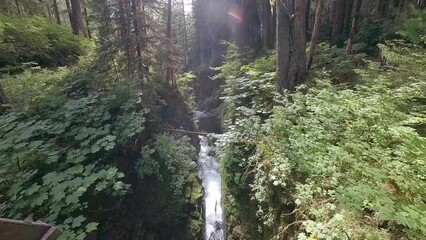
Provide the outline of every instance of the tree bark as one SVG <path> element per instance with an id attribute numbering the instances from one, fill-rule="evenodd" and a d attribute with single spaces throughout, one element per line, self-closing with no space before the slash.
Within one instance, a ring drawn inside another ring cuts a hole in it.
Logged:
<path id="1" fill-rule="evenodd" d="M 167 83 L 171 84 L 172 87 L 175 87 L 173 76 L 174 76 L 173 72 L 172 63 L 172 37 L 171 33 L 172 9 L 172 1 L 168 0 L 167 9 L 167 25 L 166 29 L 167 47 L 167 54 L 166 73 L 166 79 Z"/>
<path id="2" fill-rule="evenodd" d="M 332 32 L 330 45 L 335 45 L 338 39 L 342 35 L 343 31 L 345 15 L 345 6 L 346 0 L 334 0 L 333 4 L 332 19 Z"/>
<path id="3" fill-rule="evenodd" d="M 349 34 L 351 29 L 351 24 L 353 17 L 352 18 L 352 13 L 354 2 L 353 0 L 346 0 L 345 12 L 344 25 L 344 33 L 346 38 Z"/>
<path id="4" fill-rule="evenodd" d="M 80 0 L 71 0 L 71 11 L 72 22 L 74 22 L 73 27 L 73 33 L 76 35 L 82 35 L 86 37 L 87 37 L 87 35 L 85 30 L 81 8 Z"/>
<path id="5" fill-rule="evenodd" d="M 272 37 L 274 45 L 276 44 L 277 32 L 276 33 L 277 25 L 277 14 L 276 7 L 277 9 L 276 5 L 277 1 L 276 0 L 273 2 L 272 9 Z"/>
<path id="6" fill-rule="evenodd" d="M 65 0 L 67 11 L 69 18 L 72 30 L 75 31 L 73 30 L 77 27 L 75 27 L 75 23 L 72 15 L 72 10 L 69 0 Z"/>
<path id="7" fill-rule="evenodd" d="M 83 1 L 83 17 L 85 21 L 86 25 L 86 29 L 85 27 L 86 33 L 88 38 L 92 38 L 90 27 L 90 23 L 88 15 L 88 13 L 86 5 L 86 1 L 85 0 L 81 0 Z"/>
<path id="8" fill-rule="evenodd" d="M 324 7 L 325 3 L 324 0 L 318 0 L 316 13 L 315 17 L 315 21 L 314 25 L 311 39 L 311 43 L 308 56 L 307 66 L 307 70 L 310 70 L 313 60 L 313 56 L 314 56 L 317 45 L 318 42 L 320 29 L 323 15 Z"/>
<path id="9" fill-rule="evenodd" d="M 378 14 L 380 14 L 382 18 L 386 18 L 387 16 L 389 4 L 389 0 L 380 0 L 378 1 L 377 10 Z"/>
<path id="10" fill-rule="evenodd" d="M 356 19 L 359 19 L 360 17 L 360 12 L 363 2 L 363 0 L 356 0 L 355 7 L 354 15 Z"/>
<path id="11" fill-rule="evenodd" d="M 264 47 L 268 49 L 272 49 L 273 47 L 273 39 L 272 20 L 272 16 L 270 0 L 262 0 L 262 6 L 263 10 L 262 19 L 263 19 L 262 23 L 262 27 L 263 43 Z"/>
<path id="12" fill-rule="evenodd" d="M 43 10 L 45 5 L 48 15 L 50 21 L 52 19 L 52 15 L 50 5 L 48 0 L 46 4 L 41 0 L 40 0 L 41 6 L 42 4 L 42 8 Z"/>
<path id="13" fill-rule="evenodd" d="M 282 93 L 283 90 L 294 91 L 296 86 L 304 82 L 306 77 L 306 54 L 305 50 L 306 46 L 305 31 L 305 14 L 306 0 L 278 0 L 276 5 L 277 11 L 277 40 L 276 44 L 277 52 L 277 83 L 278 91 Z"/>
<path id="14" fill-rule="evenodd" d="M 1 106 L 1 105 L 6 104 L 8 103 L 8 99 L 7 99 L 1 84 L 0 85 L 0 108 Z"/>
<path id="15" fill-rule="evenodd" d="M 398 7 L 400 9 L 404 8 L 405 4 L 405 0 L 399 0 Z"/>
<path id="16" fill-rule="evenodd" d="M 352 48 L 355 35 L 355 30 L 356 18 L 353 18 L 352 23 L 350 35 L 347 42 L 346 54 L 351 55 L 352 53 Z"/>
<path id="17" fill-rule="evenodd" d="M 59 10 L 57 2 L 57 0 L 53 0 L 53 5 L 54 13 L 56 21 L 57 24 L 60 25 L 61 25 L 61 22 Z"/>
<path id="18" fill-rule="evenodd" d="M 306 38 L 310 37 L 309 36 L 309 34 L 310 32 L 309 33 L 310 28 L 309 30 L 310 24 L 310 16 L 311 4 L 312 4 L 311 0 L 306 0 L 306 8 L 305 15 L 306 13 L 305 18 L 305 24 Z"/>
<path id="19" fill-rule="evenodd" d="M 21 14 L 20 5 L 19 4 L 19 0 L 15 0 L 15 4 L 17 9 L 18 16 L 22 15 Z"/>
<path id="20" fill-rule="evenodd" d="M 135 34 L 136 38 L 136 49 L 137 59 L 136 59 L 138 67 L 139 75 L 141 81 L 139 82 L 141 83 L 143 82 L 143 78 L 144 76 L 143 71 L 144 73 L 143 64 L 141 42 L 141 38 L 139 26 L 138 21 L 138 16 L 136 0 L 132 0 L 132 13 L 134 29 Z"/>
<path id="21" fill-rule="evenodd" d="M 128 13 L 128 4 L 127 0 L 117 0 L 118 12 L 118 20 L 120 27 L 119 29 L 121 41 L 124 46 L 124 51 L 127 63 L 125 67 L 126 69 L 126 73 L 128 78 L 130 78 L 132 74 L 132 58 L 130 47 L 130 27 L 128 23 L 128 18 L 129 20 Z"/>
<path id="22" fill-rule="evenodd" d="M 238 46 L 242 48 L 245 47 L 251 47 L 255 48 L 261 46 L 261 40 L 259 32 L 260 32 L 260 20 L 258 15 L 258 11 L 255 0 L 237 0 L 238 9 L 236 15 L 241 19 L 236 24 L 235 41 Z"/>
<path id="23" fill-rule="evenodd" d="M 145 2 L 143 1 L 141 1 L 141 21 L 142 25 L 141 28 L 142 36 L 141 41 L 142 49 L 146 49 L 147 47 L 147 41 L 145 38 L 147 35 L 147 28 L 146 19 Z M 143 72 L 144 76 L 149 73 L 149 67 L 148 62 L 145 62 L 145 65 L 143 61 L 142 62 L 144 71 Z"/>
<path id="24" fill-rule="evenodd" d="M 188 67 L 189 58 L 188 45 L 188 38 L 187 29 L 186 20 L 185 5 L 184 0 L 182 0 L 181 4 L 182 4 L 183 23 L 184 32 L 184 36 L 185 58 L 185 64 L 184 69 L 187 69 Z"/>
<path id="25" fill-rule="evenodd" d="M 193 7 L 196 41 L 196 49 L 195 53 L 197 60 L 193 60 L 192 65 L 197 66 L 205 64 L 217 66 L 221 64 L 223 55 L 226 51 L 226 47 L 220 43 L 222 40 L 229 41 L 236 40 L 236 36 L 229 26 L 228 21 L 230 15 L 234 9 L 230 5 L 234 4 L 234 0 L 198 0 L 193 2 Z"/>

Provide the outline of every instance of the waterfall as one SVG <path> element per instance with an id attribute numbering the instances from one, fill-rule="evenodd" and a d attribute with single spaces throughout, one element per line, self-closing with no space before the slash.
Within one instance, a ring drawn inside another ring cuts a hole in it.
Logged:
<path id="1" fill-rule="evenodd" d="M 200 136 L 200 146 L 201 146 L 198 160 L 199 170 L 202 179 L 202 183 L 204 190 L 204 199 L 203 203 L 204 207 L 205 225 L 205 229 L 204 240 L 224 240 L 223 214 L 221 200 L 221 179 L 218 159 L 212 155 L 212 150 L 209 144 L 207 137 Z"/>

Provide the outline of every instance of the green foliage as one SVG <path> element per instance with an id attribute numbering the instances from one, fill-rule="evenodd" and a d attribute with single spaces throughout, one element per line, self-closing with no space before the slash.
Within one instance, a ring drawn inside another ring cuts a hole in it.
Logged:
<path id="1" fill-rule="evenodd" d="M 185 101 L 190 108 L 193 109 L 195 108 L 195 101 L 194 86 L 195 84 L 194 79 L 197 77 L 191 72 L 185 72 L 176 78 L 177 87 L 181 95 L 184 97 Z"/>
<path id="2" fill-rule="evenodd" d="M 300 239 L 420 239 L 426 234 L 425 219 L 426 211 L 423 200 L 426 196 L 426 167 L 424 163 L 426 140 L 421 134 L 426 120 L 424 101 L 426 97 L 425 52 L 422 48 L 398 42 L 390 42 L 379 46 L 386 63 L 378 63 L 367 60 L 351 73 L 357 80 L 356 85 L 334 85 L 334 77 L 324 67 L 317 70 L 308 86 L 302 86 L 296 93 L 284 96 L 275 96 L 268 91 L 257 90 L 270 83 L 271 78 L 264 78 L 265 72 L 256 72 L 250 68 L 242 76 L 254 71 L 253 79 L 243 77 L 226 79 L 223 98 L 232 111 L 226 116 L 227 130 L 219 139 L 218 144 L 225 186 L 228 228 L 231 239 L 238 239 L 237 229 L 245 225 L 247 233 L 254 236 L 250 229 L 259 229 L 267 239 L 282 239 L 295 235 Z M 348 64 L 354 66 L 357 58 L 347 58 Z M 259 108 L 271 110 L 258 115 Z M 251 205 L 247 206 L 247 195 L 252 197 Z M 246 217 L 250 211 L 257 219 Z"/>
<path id="3" fill-rule="evenodd" d="M 41 69 L 40 67 L 36 67 L 24 71 L 23 73 L 14 75 L 6 75 L 1 78 L 0 81 L 11 103 L 13 103 L 14 107 L 25 112 L 35 108 L 37 104 L 48 96 L 58 83 L 70 72 L 69 68 L 60 68 L 54 71 L 46 69 Z"/>
<path id="4" fill-rule="evenodd" d="M 326 71 L 331 79 L 333 83 L 346 84 L 354 85 L 358 80 L 358 76 L 355 70 L 359 68 L 365 67 L 366 62 L 369 58 L 367 54 L 363 53 L 358 53 L 350 55 L 346 54 L 344 49 L 333 48 L 329 48 L 326 43 L 320 43 L 317 47 L 316 53 L 313 65 L 313 69 L 320 69 Z M 309 74 L 309 78 L 322 77 L 323 73 L 322 71 L 314 71 Z"/>
<path id="5" fill-rule="evenodd" d="M 416 44 L 421 44 L 426 45 L 426 10 L 418 9 L 411 6 L 409 10 L 400 15 L 397 20 L 398 26 L 399 31 L 397 32 L 405 38 L 409 42 Z"/>
<path id="6" fill-rule="evenodd" d="M 357 42 L 361 42 L 365 43 L 369 47 L 373 47 L 377 45 L 379 43 L 383 36 L 384 32 L 384 28 L 383 23 L 379 22 L 369 22 L 362 26 L 362 27 L 357 34 L 356 37 Z"/>
<path id="7" fill-rule="evenodd" d="M 88 43 L 84 40 L 72 34 L 70 30 L 65 27 L 59 26 L 50 22 L 44 18 L 35 16 L 29 17 L 14 18 L 0 15 L 0 70 L 3 72 L 11 72 L 13 73 L 21 71 L 24 66 L 23 64 L 32 63 L 44 67 L 55 67 L 67 65 L 76 62 L 78 56 L 82 55 Z"/>
<path id="8" fill-rule="evenodd" d="M 145 179 L 154 177 L 157 181 L 156 187 L 159 188 L 157 192 L 157 206 L 165 205 L 164 207 L 169 215 L 175 219 L 168 219 L 173 222 L 177 222 L 178 219 L 186 217 L 186 210 L 187 204 L 193 204 L 196 199 L 191 199 L 185 192 L 191 191 L 190 187 L 196 179 L 196 149 L 191 145 L 187 136 L 180 137 L 167 134 L 160 134 L 155 137 L 152 143 L 143 147 L 141 155 L 136 166 L 136 170 L 140 179 Z"/>
<path id="9" fill-rule="evenodd" d="M 391 90 L 384 79 L 378 78 L 370 86 L 352 90 L 340 90 L 327 83 L 319 82 L 319 87 L 309 89 L 306 94 L 292 94 L 293 101 L 291 105 L 276 108 L 272 117 L 264 127 L 265 134 L 258 147 L 260 163 L 254 185 L 255 197 L 263 208 L 273 207 L 268 202 L 272 194 L 268 189 L 273 186 L 279 187 L 292 197 L 286 201 L 297 203 L 296 218 L 305 219 L 299 229 L 312 237 L 323 239 L 331 235 L 333 239 L 343 239 L 346 233 L 357 239 L 365 239 L 364 226 L 377 227 L 385 222 L 389 225 L 385 232 L 391 235 L 396 234 L 395 229 L 403 229 L 406 235 L 415 239 L 425 234 L 426 229 L 422 227 L 422 219 L 418 217 L 425 214 L 422 200 L 426 195 L 424 180 L 426 169 L 423 163 L 425 152 L 421 150 L 426 141 L 411 128 L 404 126 L 406 122 L 414 123 L 422 119 L 415 119 L 406 114 L 400 106 L 407 104 L 414 97 L 423 97 L 424 86 L 418 83 Z M 362 217 L 370 217 L 369 223 L 362 223 Z M 258 213 L 268 221 L 269 215 Z M 355 230 L 352 225 L 360 225 Z"/>
<path id="10" fill-rule="evenodd" d="M 224 196 L 225 207 L 227 214 L 227 220 L 229 239 L 261 239 L 257 229 L 258 221 L 254 213 L 257 206 L 250 204 L 250 195 L 251 189 L 247 180 L 249 177 L 247 173 L 251 168 L 251 160 L 246 158 L 255 150 L 254 141 L 257 137 L 262 122 L 271 114 L 275 99 L 279 98 L 276 92 L 275 77 L 275 55 L 271 54 L 257 59 L 253 62 L 243 65 L 241 60 L 236 60 L 236 63 L 231 62 L 233 58 L 243 57 L 240 55 L 236 55 L 235 49 L 231 48 L 226 59 L 230 62 L 225 62 L 224 67 L 220 67 L 218 76 L 225 77 L 225 83 L 222 87 L 221 99 L 223 100 L 222 109 L 222 114 L 223 126 L 226 132 L 218 138 L 217 142 L 220 154 Z"/>
<path id="11" fill-rule="evenodd" d="M 92 204 L 103 199 L 122 196 L 130 186 L 122 181 L 124 174 L 119 172 L 114 165 L 116 161 L 115 151 L 125 145 L 130 149 L 135 139 L 142 135 L 147 110 L 140 105 L 136 88 L 134 84 L 127 82 L 122 82 L 109 92 L 102 93 L 92 92 L 83 97 L 72 99 L 64 99 L 63 104 L 53 106 L 47 105 L 40 109 L 44 114 L 26 116 L 18 112 L 13 112 L 0 116 L 0 163 L 2 171 L 0 175 L 0 184 L 1 192 L 5 194 L 0 196 L 4 204 L 0 210 L 1 215 L 13 218 L 27 218 L 40 219 L 53 224 L 59 225 L 64 232 L 62 239 L 84 239 L 85 234 L 95 229 L 97 225 L 94 218 L 89 216 L 87 210 L 96 211 L 107 206 Z M 120 95 L 116 89 L 121 89 L 122 85 L 127 85 L 126 95 Z"/>
<path id="12" fill-rule="evenodd" d="M 200 185 L 196 167 L 196 150 L 190 143 L 189 137 L 167 134 L 157 134 L 147 141 L 141 150 L 141 154 L 135 167 L 139 178 L 142 189 L 135 189 L 143 199 L 137 201 L 138 209 L 133 210 L 138 213 L 142 208 L 143 217 L 138 216 L 137 221 L 141 222 L 140 228 L 140 232 L 150 231 L 153 224 L 164 231 L 170 231 L 163 229 L 172 226 L 177 226 L 182 233 L 181 237 L 187 236 L 183 239 L 195 239 L 200 237 L 202 232 L 202 222 L 201 211 L 199 208 L 202 196 L 202 186 Z M 147 236 L 142 234 L 141 239 Z"/>
<path id="13" fill-rule="evenodd" d="M 168 174 L 170 179 L 169 183 L 172 190 L 174 190 L 174 195 L 180 199 L 182 199 L 184 187 L 190 175 L 195 172 L 196 168 L 196 152 L 195 148 L 191 145 L 189 141 L 189 137 L 185 136 L 181 137 L 174 137 L 170 135 L 158 135 L 154 143 L 154 147 L 158 156 L 159 161 L 164 164 L 165 170 Z"/>
<path id="14" fill-rule="evenodd" d="M 239 47 L 236 45 L 232 43 L 226 42 L 222 42 L 223 45 L 227 46 L 227 50 L 222 66 L 214 69 L 215 70 L 219 71 L 219 73 L 214 77 L 215 79 L 226 78 L 230 76 L 238 76 L 240 73 L 240 68 L 243 64 L 243 55 L 240 51 Z"/>
<path id="15" fill-rule="evenodd" d="M 243 126 L 248 126 L 244 122 L 234 123 L 236 119 L 242 120 L 252 116 L 257 116 L 262 119 L 269 114 L 272 109 L 273 99 L 277 94 L 275 90 L 275 54 L 269 54 L 245 65 L 242 64 L 243 54 L 238 53 L 238 49 L 234 44 L 229 44 L 227 55 L 225 57 L 225 61 L 223 66 L 218 68 L 219 72 L 214 78 L 225 78 L 225 83 L 221 88 L 223 101 L 222 108 L 222 112 L 224 121 L 223 125 L 225 128 L 235 123 Z"/>

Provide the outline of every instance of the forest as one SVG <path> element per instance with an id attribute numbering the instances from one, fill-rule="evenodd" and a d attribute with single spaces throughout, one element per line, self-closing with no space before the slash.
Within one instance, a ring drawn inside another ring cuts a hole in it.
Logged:
<path id="1" fill-rule="evenodd" d="M 87 240 L 409 240 L 426 240 L 426 0 L 0 0 L 0 240 L 28 240 L 11 234 L 2 225 L 4 219 L 47 223 L 61 231 L 57 238 L 36 238 L 32 239 Z"/>

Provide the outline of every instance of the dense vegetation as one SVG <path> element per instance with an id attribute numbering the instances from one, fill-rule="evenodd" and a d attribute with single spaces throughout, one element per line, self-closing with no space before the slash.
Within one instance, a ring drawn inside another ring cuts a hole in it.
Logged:
<path id="1" fill-rule="evenodd" d="M 356 78 L 355 86 L 344 83 L 337 85 L 333 84 L 332 71 L 316 70 L 309 84 L 300 87 L 298 91 L 284 97 L 272 94 L 274 87 L 272 75 L 264 65 L 267 58 L 240 67 L 240 72 L 237 78 L 226 79 L 224 103 L 226 107 L 227 131 L 221 139 L 219 146 L 227 192 L 226 204 L 232 239 L 248 238 L 260 228 L 262 239 L 282 239 L 293 235 L 300 239 L 345 239 L 348 235 L 352 239 L 420 239 L 426 234 L 424 220 L 425 211 L 423 200 L 426 194 L 424 157 L 426 140 L 422 129 L 425 122 L 423 101 L 425 97 L 425 50 L 402 42 L 387 42 L 379 47 L 387 61 L 384 65 L 370 60 L 355 70 Z M 332 60 L 340 63 L 342 57 L 336 57 Z M 331 49 L 323 49 L 325 55 Z M 251 200 L 254 205 L 246 205 Z"/>
<path id="2" fill-rule="evenodd" d="M 37 65 L 43 67 L 50 68 L 68 65 L 76 62 L 79 56 L 84 52 L 85 46 L 84 40 L 72 34 L 69 30 L 64 27 L 56 26 L 45 19 L 41 17 L 35 16 L 31 17 L 15 18 L 0 14 L 0 37 L 1 41 L 0 46 L 0 70 L 4 73 L 10 72 L 15 73 L 27 66 Z"/>
<path id="3" fill-rule="evenodd" d="M 395 32 L 373 32 L 367 27 L 360 32 L 358 42 L 354 47 L 359 49 L 357 54 L 348 55 L 344 49 L 330 48 L 323 44 L 318 45 L 315 63 L 307 81 L 294 92 L 287 92 L 283 95 L 275 93 L 275 53 L 253 59 L 239 52 L 236 46 L 229 46 L 224 63 L 217 76 L 226 80 L 222 90 L 222 123 L 225 133 L 217 137 L 217 145 L 222 166 L 229 239 L 422 239 L 426 234 L 424 200 L 426 196 L 425 139 L 425 109 L 426 51 L 424 47 L 424 13 L 419 12 L 401 20 Z M 378 39 L 376 43 L 369 42 L 374 38 Z"/>
<path id="4" fill-rule="evenodd" d="M 196 149 L 189 137 L 162 131 L 161 127 L 193 129 L 192 120 L 183 98 L 166 80 L 165 74 L 154 69 L 140 69 L 135 55 L 129 51 L 128 37 L 111 28 L 119 26 L 115 19 L 106 20 L 95 14 L 90 18 L 97 31 L 92 33 L 92 39 L 88 38 L 86 25 L 83 34 L 79 31 L 75 35 L 65 21 L 54 23 L 43 14 L 46 8 L 34 8 L 30 5 L 18 5 L 19 15 L 9 10 L 0 15 L 0 68 L 2 75 L 0 79 L 1 94 L 0 123 L 0 217 L 31 221 L 39 220 L 58 226 L 62 232 L 60 239 L 85 239 L 89 237 L 103 239 L 168 239 L 178 231 L 180 239 L 196 239 L 201 233 L 201 216 L 198 210 L 201 193 L 196 167 Z M 164 59 L 162 49 L 150 52 L 149 60 L 169 64 Z M 102 6 L 113 10 L 112 6 L 102 1 L 90 1 L 94 8 Z M 151 36 L 164 39 L 163 35 L 151 30 Z M 154 15 L 152 21 L 162 19 L 162 15 Z M 156 5 L 149 5 L 145 7 L 159 10 Z M 152 47 L 159 42 L 149 42 L 147 46 Z M 58 17 L 63 19 L 66 15 L 60 12 Z M 103 24 L 109 24 L 106 32 Z"/>
<path id="5" fill-rule="evenodd" d="M 200 239 L 203 235 L 203 195 L 197 168 L 197 134 L 201 131 L 216 132 L 209 137 L 216 147 L 214 152 L 220 159 L 227 240 L 313 239 L 423 239 L 426 235 L 426 2 L 414 0 L 337 0 L 333 1 L 317 0 L 214 0 L 181 1 L 163 0 L 29 0 L 17 1 L 7 0 L 0 3 L 0 217 L 30 221 L 43 221 L 56 226 L 63 232 L 59 239 L 159 239 Z M 192 111 L 203 117 L 194 121 Z"/>

